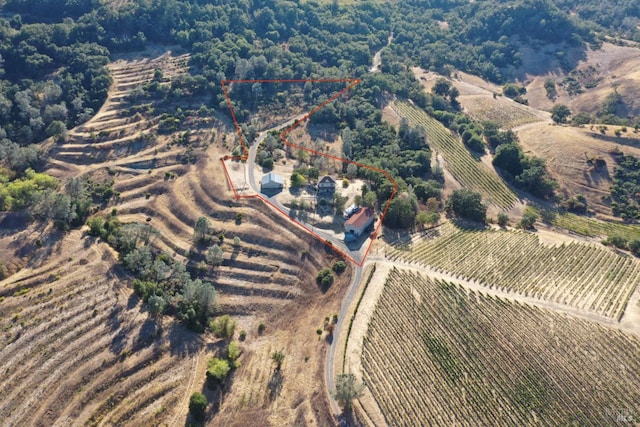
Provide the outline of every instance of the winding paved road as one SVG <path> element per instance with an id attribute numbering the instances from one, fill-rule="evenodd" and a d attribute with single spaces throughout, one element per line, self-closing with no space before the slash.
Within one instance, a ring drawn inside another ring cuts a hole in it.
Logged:
<path id="1" fill-rule="evenodd" d="M 335 388 L 335 355 L 339 340 L 339 332 L 342 328 L 350 306 L 360 287 L 364 266 L 369 265 L 371 260 L 361 266 L 353 264 L 354 268 L 351 280 L 346 294 L 343 300 L 334 332 L 333 339 L 327 350 L 324 373 L 325 377 L 325 391 L 327 395 L 332 413 L 338 418 L 341 413 L 340 407 L 331 394 Z M 292 125 L 297 120 L 305 120 L 307 114 L 302 114 L 260 133 L 249 148 L 247 160 L 247 180 L 252 191 L 261 195 L 260 186 L 256 183 L 255 172 L 255 160 L 258 147 L 270 132 L 281 130 Z M 352 253 L 346 246 L 343 241 L 330 234 L 296 219 L 302 225 L 346 253 Z M 384 47 L 374 54 L 373 62 L 370 72 L 379 72 L 381 61 L 381 52 Z M 289 215 L 289 209 L 283 206 L 275 196 L 267 199 L 277 209 Z M 388 41 L 387 46 L 391 43 L 394 35 L 391 31 Z"/>
<path id="2" fill-rule="evenodd" d="M 338 417 L 341 411 L 335 399 L 333 398 L 332 393 L 335 389 L 335 355 L 339 340 L 339 332 L 343 326 L 347 312 L 359 287 L 362 276 L 363 268 L 354 264 L 354 269 L 348 291 L 344 298 L 338 317 L 338 321 L 334 329 L 333 339 L 326 353 L 325 368 L 325 385 L 332 413 Z"/>

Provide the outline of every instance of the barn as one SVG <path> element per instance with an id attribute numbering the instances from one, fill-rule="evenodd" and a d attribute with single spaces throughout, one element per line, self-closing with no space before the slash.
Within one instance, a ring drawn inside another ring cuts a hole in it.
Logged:
<path id="1" fill-rule="evenodd" d="M 366 208 L 361 208 L 355 213 L 346 221 L 344 225 L 345 233 L 345 240 L 351 240 L 359 236 L 373 223 L 374 219 L 374 214 L 373 209 L 368 207 Z"/>
<path id="2" fill-rule="evenodd" d="M 284 178 L 280 175 L 276 174 L 272 172 L 262 177 L 261 182 L 261 191 L 278 191 L 283 189 L 284 185 Z"/>

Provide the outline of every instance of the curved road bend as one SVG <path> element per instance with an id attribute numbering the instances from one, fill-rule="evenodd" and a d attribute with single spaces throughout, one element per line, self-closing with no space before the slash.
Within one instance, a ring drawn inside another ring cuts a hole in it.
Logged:
<path id="1" fill-rule="evenodd" d="M 257 149 L 262 141 L 265 139 L 269 132 L 281 130 L 284 128 L 289 127 L 297 120 L 302 120 L 306 115 L 300 115 L 294 117 L 287 121 L 281 124 L 261 132 L 250 147 L 247 162 L 248 180 L 251 190 L 259 194 L 260 190 L 256 184 L 254 175 L 255 163 L 255 158 L 257 153 Z"/>
<path id="2" fill-rule="evenodd" d="M 331 393 L 335 388 L 335 355 L 338 344 L 339 332 L 343 326 L 348 309 L 358 291 L 362 275 L 363 267 L 353 264 L 354 268 L 351 280 L 347 293 L 344 297 L 338 317 L 338 321 L 334 330 L 333 340 L 326 353 L 325 370 L 325 391 L 329 398 L 329 402 L 332 413 L 337 417 L 341 412 L 337 403 L 333 398 Z M 282 129 L 293 124 L 296 119 L 300 120 L 305 116 L 301 115 L 293 118 L 282 124 L 261 132 L 250 147 L 247 161 L 248 177 L 248 182 L 251 190 L 260 195 L 260 189 L 256 182 L 254 173 L 257 148 L 269 132 Z M 336 238 L 332 235 L 300 221 L 300 223 L 345 252 L 349 250 L 342 241 Z M 279 209 L 288 214 L 289 210 L 273 197 L 268 200 Z"/>
<path id="3" fill-rule="evenodd" d="M 337 418 L 341 412 L 337 402 L 333 398 L 331 393 L 335 390 L 335 355 L 339 340 L 339 332 L 342 328 L 345 320 L 346 314 L 359 288 L 362 276 L 364 266 L 358 266 L 354 264 L 354 268 L 352 278 L 338 314 L 338 321 L 334 330 L 333 340 L 326 352 L 325 371 L 325 391 L 328 397 L 331 411 Z M 260 144 L 271 131 L 280 130 L 292 125 L 295 120 L 303 120 L 306 115 L 299 115 L 281 124 L 260 133 L 253 143 L 250 147 L 247 161 L 248 179 L 249 186 L 254 193 L 261 194 L 260 189 L 256 183 L 254 171 L 257 149 Z M 342 241 L 337 239 L 332 235 L 300 221 L 300 223 L 342 250 L 349 253 L 349 250 Z M 270 202 L 283 212 L 289 213 L 289 209 L 285 208 L 275 197 L 269 198 Z M 380 64 L 380 56 L 378 52 L 376 57 L 377 61 L 372 68 L 377 68 Z M 394 34 L 391 34 L 387 43 L 390 44 Z"/>
<path id="4" fill-rule="evenodd" d="M 347 293 L 344 297 L 338 317 L 338 321 L 334 330 L 333 340 L 326 353 L 325 370 L 324 369 L 325 379 L 325 387 L 332 413 L 337 417 L 340 415 L 341 411 L 335 399 L 333 398 L 332 393 L 335 389 L 335 355 L 339 340 L 339 333 L 341 330 L 348 310 L 360 288 L 363 269 L 368 265 L 375 261 L 370 255 L 367 262 L 360 266 L 354 265 L 353 275 Z M 393 39 L 393 31 L 390 31 L 386 46 L 385 46 L 375 53 L 371 68 L 368 70 L 373 73 L 380 71 L 381 62 L 381 52 L 385 47 L 390 45 Z M 342 241 L 340 243 L 342 248 Z"/>
<path id="5" fill-rule="evenodd" d="M 257 194 L 261 194 L 259 186 L 256 182 L 254 171 L 255 169 L 255 160 L 257 152 L 257 148 L 269 133 L 275 130 L 280 130 L 292 125 L 295 120 L 302 120 L 307 114 L 294 117 L 286 122 L 269 129 L 261 132 L 250 147 L 247 161 L 248 181 L 251 190 Z M 338 239 L 333 235 L 297 219 L 295 220 L 303 226 L 346 253 L 351 252 L 346 246 L 342 240 Z M 268 198 L 270 203 L 289 216 L 289 209 L 280 203 L 275 196 Z"/>

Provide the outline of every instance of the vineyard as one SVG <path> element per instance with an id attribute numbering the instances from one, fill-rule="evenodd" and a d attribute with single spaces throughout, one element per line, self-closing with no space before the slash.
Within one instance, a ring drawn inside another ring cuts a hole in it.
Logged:
<path id="1" fill-rule="evenodd" d="M 370 392 L 384 414 L 388 424 L 395 426 L 424 425 L 441 426 L 510 425 L 571 425 L 592 426 L 613 425 L 620 411 L 636 411 L 640 396 L 640 360 L 637 356 L 640 349 L 640 341 L 617 330 L 531 306 L 467 291 L 455 284 L 432 280 L 423 276 L 394 268 L 389 275 L 370 321 L 362 352 L 363 377 Z"/>
<path id="2" fill-rule="evenodd" d="M 504 97 L 493 98 L 490 96 L 466 96 L 460 98 L 460 102 L 474 119 L 478 121 L 491 121 L 499 124 L 502 129 L 509 129 L 526 124 L 545 120 L 533 113 L 531 108 L 517 103 L 514 101 Z"/>
<path id="3" fill-rule="evenodd" d="M 517 201 L 517 197 L 494 171 L 473 157 L 460 139 L 455 136 L 442 124 L 419 109 L 405 102 L 396 102 L 394 107 L 400 116 L 405 117 L 414 125 L 421 125 L 427 130 L 428 144 L 435 150 L 443 156 L 452 175 L 465 187 L 479 192 L 491 202 L 502 208 L 509 208 Z"/>
<path id="4" fill-rule="evenodd" d="M 564 213 L 553 216 L 550 222 L 556 226 L 585 236 L 594 237 L 619 236 L 623 236 L 630 240 L 636 239 L 640 239 L 640 226 L 615 222 L 607 222 L 571 213 Z"/>
<path id="5" fill-rule="evenodd" d="M 400 248 L 389 250 L 391 260 L 400 257 L 412 262 L 431 266 L 486 286 L 581 309 L 619 320 L 640 278 L 640 264 L 631 258 L 622 256 L 604 247 L 573 242 L 565 244 L 551 246 L 540 243 L 536 235 L 528 233 L 497 230 L 475 231 L 458 230 L 452 224 L 446 224 L 441 229 L 442 236 L 434 239 L 426 239 L 416 243 L 410 250 Z"/>

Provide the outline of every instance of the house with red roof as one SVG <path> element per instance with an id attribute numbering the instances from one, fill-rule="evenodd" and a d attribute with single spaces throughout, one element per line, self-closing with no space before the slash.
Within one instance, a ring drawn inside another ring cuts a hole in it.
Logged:
<path id="1" fill-rule="evenodd" d="M 374 212 L 372 208 L 366 207 L 362 207 L 347 220 L 344 225 L 345 233 L 345 240 L 353 240 L 361 235 L 374 221 Z"/>

